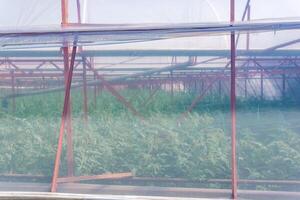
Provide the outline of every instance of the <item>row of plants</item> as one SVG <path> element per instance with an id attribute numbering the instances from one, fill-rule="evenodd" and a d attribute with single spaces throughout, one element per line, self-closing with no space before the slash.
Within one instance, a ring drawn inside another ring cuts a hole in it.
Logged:
<path id="1" fill-rule="evenodd" d="M 133 115 L 119 102 L 107 92 L 102 92 L 97 98 L 97 105 L 89 101 L 89 119 L 88 124 L 83 124 L 82 113 L 82 97 L 81 92 L 73 91 L 72 98 L 75 168 L 76 175 L 100 174 L 107 172 L 118 172 L 133 171 L 137 176 L 166 177 L 171 177 L 193 179 L 230 178 L 230 121 L 229 102 L 227 97 L 222 98 L 212 95 L 203 100 L 185 119 L 178 123 L 178 115 L 184 111 L 196 95 L 175 92 L 174 96 L 164 91 L 159 91 L 150 103 L 144 105 L 145 100 L 149 97 L 149 91 L 129 90 L 121 93 L 146 117 L 143 121 Z M 238 99 L 237 125 L 238 141 L 238 170 L 240 178 L 251 179 L 300 179 L 300 139 L 298 122 L 300 111 L 295 104 L 284 104 L 277 102 Z M 39 96 L 16 98 L 16 112 L 1 110 L 0 121 L 0 173 L 11 173 L 51 175 L 59 129 L 63 95 L 56 93 Z M 66 174 L 66 157 L 64 152 L 62 159 L 61 175 Z"/>

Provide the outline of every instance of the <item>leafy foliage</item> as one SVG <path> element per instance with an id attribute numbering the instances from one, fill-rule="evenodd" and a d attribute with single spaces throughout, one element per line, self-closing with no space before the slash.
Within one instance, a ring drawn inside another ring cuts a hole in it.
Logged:
<path id="1" fill-rule="evenodd" d="M 150 103 L 144 104 L 149 95 L 146 91 L 134 90 L 128 90 L 121 93 L 145 116 L 144 122 L 134 116 L 121 104 L 107 92 L 103 92 L 98 97 L 96 105 L 89 101 L 89 124 L 85 125 L 82 119 L 82 97 L 80 92 L 73 91 L 72 96 L 75 165 L 76 175 L 98 174 L 106 172 L 134 171 L 138 176 L 167 177 L 178 177 L 191 179 L 230 178 L 230 118 L 228 98 L 221 98 L 211 95 L 206 98 L 178 125 L 178 115 L 185 110 L 195 96 L 189 93 L 175 93 L 173 98 L 168 92 L 159 91 Z M 258 102 L 254 100 L 247 101 L 238 99 L 238 165 L 240 178 L 271 179 L 299 179 L 300 151 L 300 140 L 298 124 L 299 112 L 294 106 L 282 108 L 280 103 L 274 102 Z M 25 97 L 17 99 L 17 110 L 15 114 L 0 112 L 0 119 L 0 173 L 18 173 L 51 175 L 55 153 L 62 105 L 62 93 L 42 96 Z M 66 171 L 66 157 L 64 152 L 61 171 L 63 175 Z M 260 103 L 260 110 L 256 109 Z"/>

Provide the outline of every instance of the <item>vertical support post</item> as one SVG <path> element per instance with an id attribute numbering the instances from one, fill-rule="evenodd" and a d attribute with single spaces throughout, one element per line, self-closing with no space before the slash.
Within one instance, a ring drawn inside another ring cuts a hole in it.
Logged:
<path id="1" fill-rule="evenodd" d="M 173 99 L 174 96 L 174 83 L 173 74 L 173 70 L 170 71 L 171 79 L 171 95 Z"/>
<path id="2" fill-rule="evenodd" d="M 248 94 L 248 90 L 247 85 L 248 79 L 246 75 L 244 82 L 245 80 L 244 85 L 245 83 L 244 88 L 245 97 L 247 100 Z"/>
<path id="3" fill-rule="evenodd" d="M 250 36 L 249 32 L 247 32 L 246 37 L 246 49 L 249 50 L 250 48 Z M 250 2 L 249 2 L 247 10 L 247 21 L 250 21 L 250 10 L 251 10 L 250 6 Z"/>
<path id="4" fill-rule="evenodd" d="M 282 99 L 285 100 L 286 94 L 286 77 L 285 70 L 282 76 Z"/>
<path id="5" fill-rule="evenodd" d="M 12 112 L 15 113 L 16 109 L 15 97 L 14 93 L 15 95 L 15 71 L 13 70 L 11 70 L 11 83 L 12 89 L 11 87 L 12 91 L 12 96 L 13 94 L 12 103 Z"/>
<path id="6" fill-rule="evenodd" d="M 94 107 L 96 110 L 97 104 L 97 85 L 94 85 Z M 94 74 L 94 80 L 98 79 L 97 78 L 96 74 Z"/>
<path id="7" fill-rule="evenodd" d="M 42 78 L 42 89 L 45 89 L 46 87 L 45 81 L 45 77 L 43 75 Z"/>
<path id="8" fill-rule="evenodd" d="M 74 64 L 76 53 L 76 44 L 74 44 L 72 52 L 70 67 L 70 69 L 68 71 L 67 77 L 65 94 L 64 101 L 63 111 L 61 121 L 60 130 L 59 134 L 57 150 L 55 160 L 53 174 L 51 186 L 51 192 L 56 192 L 57 190 L 57 181 L 59 173 L 60 162 L 62 151 L 63 139 L 65 127 L 65 125 L 67 118 L 68 109 L 70 101 L 70 95 L 71 85 L 73 73 Z"/>
<path id="9" fill-rule="evenodd" d="M 265 99 L 264 98 L 264 87 L 263 83 L 264 85 L 263 78 L 264 78 L 263 74 L 263 70 L 261 67 L 260 73 L 261 71 L 260 76 L 260 93 L 261 91 L 260 96 L 261 100 Z"/>
<path id="10" fill-rule="evenodd" d="M 73 176 L 74 174 L 74 165 L 73 146 L 73 137 L 71 115 L 71 100 L 69 100 L 67 105 L 66 122 L 66 126 L 67 134 L 66 132 L 67 140 L 67 175 L 69 176 Z M 68 74 L 70 69 L 69 66 L 69 57 L 68 55 L 69 49 L 68 47 L 64 47 L 63 51 L 64 53 L 64 71 L 65 87 L 65 91 L 67 88 Z"/>
<path id="11" fill-rule="evenodd" d="M 81 9 L 80 0 L 78 0 L 76 1 L 77 7 L 77 17 L 78 23 L 81 23 Z"/>
<path id="12" fill-rule="evenodd" d="M 201 94 L 204 90 L 204 86 L 205 82 L 204 83 L 204 78 L 202 76 L 201 85 Z"/>
<path id="13" fill-rule="evenodd" d="M 84 57 L 82 58 L 83 68 L 83 97 L 84 97 L 83 102 L 84 116 L 84 120 L 86 124 L 88 120 L 88 109 L 87 94 L 87 87 L 86 72 L 86 58 Z"/>
<path id="14" fill-rule="evenodd" d="M 247 37 L 246 44 L 246 50 L 250 50 L 250 34 L 251 33 L 247 32 L 247 36 L 245 37 Z M 249 1 L 249 2 L 247 10 L 247 21 L 250 21 L 251 7 L 250 0 Z M 248 77 L 246 74 L 245 81 L 245 98 L 248 98 L 248 90 L 247 85 L 248 81 Z M 248 64 L 249 66 L 249 61 Z"/>
<path id="15" fill-rule="evenodd" d="M 194 87 L 193 85 L 194 89 L 193 87 L 193 93 L 195 93 L 197 89 L 197 82 L 195 78 L 193 79 Z"/>
<path id="16" fill-rule="evenodd" d="M 221 80 L 219 80 L 218 85 L 219 96 L 221 100 L 222 94 L 222 87 Z"/>
<path id="17" fill-rule="evenodd" d="M 68 11 L 68 0 L 61 0 L 61 7 L 62 19 L 61 17 L 62 23 L 61 22 L 62 26 L 66 26 L 68 23 L 68 14 L 69 16 Z"/>
<path id="18" fill-rule="evenodd" d="M 94 108 L 96 108 L 97 104 L 97 86 L 95 83 L 94 88 Z M 92 57 L 91 56 L 89 60 L 91 64 L 92 66 L 94 61 Z M 94 80 L 98 79 L 97 78 L 97 75 L 95 71 L 94 73 Z"/>
<path id="19" fill-rule="evenodd" d="M 188 81 L 188 92 L 191 93 L 192 92 L 193 84 L 192 80 L 193 80 L 191 76 Z"/>
<path id="20" fill-rule="evenodd" d="M 67 140 L 67 172 L 68 176 L 73 176 L 74 172 L 74 167 L 73 148 L 73 135 L 72 131 L 71 114 L 71 101 L 68 101 L 66 117 Z M 68 45 L 65 41 L 63 49 L 64 65 L 64 70 L 65 88 L 67 88 L 67 82 L 69 67 L 69 50 Z M 68 0 L 61 0 L 62 23 L 61 23 L 63 28 L 64 27 L 68 26 L 68 19 L 69 15 L 68 10 Z"/>
<path id="21" fill-rule="evenodd" d="M 87 95 L 87 91 L 86 74 L 86 58 L 84 57 L 82 57 L 83 73 L 83 97 L 84 97 L 83 101 L 84 119 L 85 124 L 87 124 L 88 118 L 88 108 Z M 81 7 L 80 0 L 76 0 L 77 10 L 77 20 L 80 25 L 82 21 L 81 18 Z M 79 50 L 81 51 L 84 49 L 81 47 L 79 47 Z"/>
<path id="22" fill-rule="evenodd" d="M 246 50 L 249 50 L 250 48 L 250 36 L 249 32 L 247 32 L 246 37 Z M 249 97 L 248 96 L 247 81 L 248 83 L 248 77 L 246 74 L 245 81 L 245 89 L 244 87 L 245 91 L 245 98 Z M 249 3 L 247 9 L 247 21 L 250 21 L 250 10 L 251 12 L 250 4 L 250 0 L 249 1 Z M 248 61 L 248 65 L 249 67 L 249 63 Z"/>
<path id="23" fill-rule="evenodd" d="M 236 151 L 236 71 L 235 67 L 236 61 L 236 54 L 235 37 L 235 33 L 231 32 L 230 38 L 231 36 L 231 88 L 230 93 L 231 91 L 230 100 L 231 120 L 231 171 L 232 197 L 233 199 L 237 199 L 237 172 Z M 234 24 L 235 18 L 235 0 L 230 0 L 230 22 Z"/>
<path id="24" fill-rule="evenodd" d="M 18 94 L 19 90 L 19 84 L 17 79 L 15 81 L 16 91 Z"/>
<path id="25" fill-rule="evenodd" d="M 148 87 L 147 89 L 149 90 L 149 93 L 151 93 L 152 87 L 151 78 L 151 74 L 148 78 L 147 88 Z"/>

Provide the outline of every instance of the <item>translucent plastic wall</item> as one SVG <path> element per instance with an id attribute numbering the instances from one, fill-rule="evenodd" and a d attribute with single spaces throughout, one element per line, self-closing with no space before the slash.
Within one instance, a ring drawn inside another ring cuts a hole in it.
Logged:
<path id="1" fill-rule="evenodd" d="M 211 50 L 210 57 L 201 51 L 176 50 L 152 51 L 151 55 L 144 51 L 132 51 L 134 56 L 116 56 L 80 57 L 79 53 L 74 63 L 73 84 L 76 88 L 71 89 L 71 123 L 66 118 L 58 182 L 58 191 L 63 191 L 63 184 L 73 182 L 80 184 L 92 184 L 208 188 L 230 189 L 231 161 L 230 65 L 227 52 L 223 57 L 213 55 L 218 51 Z M 276 50 L 276 56 L 260 51 L 252 50 L 256 57 L 241 53 L 246 47 L 246 35 L 241 35 L 238 45 L 236 61 L 237 67 L 236 77 L 237 117 L 237 153 L 239 192 L 245 189 L 264 190 L 297 191 L 299 176 L 298 170 L 299 138 L 297 126 L 298 105 L 299 97 L 297 90 L 299 86 L 298 75 L 298 59 L 294 56 L 298 50 Z M 63 58 L 39 58 L 35 61 L 24 61 L 24 58 L 15 57 L 6 62 L 7 77 L 2 79 L 1 136 L 2 145 L 1 170 L 2 180 L 51 183 L 64 99 Z M 260 37 L 269 33 L 249 34 L 250 39 Z M 209 37 L 212 43 L 227 35 L 218 37 Z M 72 192 L 84 192 L 73 188 L 68 189 Z M 173 52 L 174 56 L 164 56 Z M 289 33 L 279 32 L 282 36 Z M 31 72 L 38 66 L 39 70 Z"/>
<path id="2" fill-rule="evenodd" d="M 198 62 L 195 57 L 177 56 L 170 57 L 162 56 L 149 57 L 145 56 L 139 58 L 123 57 L 76 58 L 73 80 L 73 85 L 88 83 L 97 80 L 101 81 L 104 77 L 107 82 L 100 84 L 83 86 L 71 90 L 71 124 L 66 119 L 58 182 L 72 182 L 89 183 L 119 185 L 185 187 L 229 188 L 229 184 L 206 182 L 210 179 L 230 179 L 230 142 L 228 124 L 229 112 L 228 91 L 223 91 L 219 82 L 211 82 L 210 77 L 206 77 L 198 72 L 184 71 L 186 67 L 196 67 Z M 17 69 L 11 69 L 11 76 L 3 80 L 3 101 L 1 110 L 2 126 L 1 124 L 3 156 L 1 164 L 1 173 L 5 174 L 4 180 L 32 182 L 41 182 L 50 183 L 52 177 L 64 97 L 64 80 L 63 73 L 54 66 L 62 66 L 62 58 L 47 58 L 47 63 L 40 67 L 40 71 L 23 75 Z M 160 73 L 150 73 L 140 76 L 133 74 L 170 67 L 174 68 L 188 62 L 181 70 L 164 70 Z M 31 70 L 22 61 L 21 66 L 26 72 Z M 60 88 L 59 91 L 53 92 L 53 88 Z M 16 61 L 21 58 L 15 58 L 14 64 L 19 65 Z M 209 58 L 198 58 L 205 61 Z M 81 192 L 75 189 L 70 192 Z M 104 181 L 101 176 L 107 176 Z M 91 177 L 99 174 L 100 177 Z"/>
<path id="3" fill-rule="evenodd" d="M 119 0 L 113 0 L 108 2 L 104 0 L 80 0 L 81 16 L 82 23 L 105 24 L 160 23 L 196 23 L 219 22 L 229 22 L 229 5 L 230 1 L 224 0 L 189 0 L 185 1 L 175 0 L 169 0 L 161 1 L 155 0 L 150 2 L 145 0 L 129 0 L 125 1 Z M 1 9 L 2 7 L 0 26 L 5 27 L 40 26 L 61 25 L 61 0 L 44 0 L 43 2 L 35 0 L 27 0 L 26 2 L 21 0 L 1 0 Z M 281 0 L 251 0 L 251 20 L 260 20 L 271 19 L 276 20 L 280 18 L 291 19 L 299 17 L 298 10 L 299 2 L 296 0 L 287 0 L 283 4 Z M 73 1 L 69 0 L 69 21 L 73 23 L 78 22 L 77 9 L 77 1 Z M 247 0 L 235 1 L 236 21 L 241 21 Z"/>
<path id="4" fill-rule="evenodd" d="M 244 190 L 265 191 L 299 191 L 300 140 L 298 123 L 299 107 L 299 52 L 298 29 L 241 32 L 236 32 L 236 92 L 236 124 L 232 123 L 232 88 L 230 32 L 200 34 L 149 41 L 129 42 L 122 44 L 81 46 L 77 48 L 76 59 L 72 60 L 72 43 L 68 51 L 68 60 L 73 68 L 72 84 L 69 103 L 67 85 L 70 78 L 63 55 L 63 49 L 56 46 L 52 48 L 20 48 L 16 51 L 1 46 L 0 69 L 1 104 L 0 115 L 0 166 L 1 190 L 50 191 L 52 182 L 58 183 L 57 192 L 122 194 L 125 190 L 130 194 L 137 194 L 157 196 L 169 195 L 173 188 L 196 188 L 192 190 L 187 189 L 180 195 L 198 197 L 200 189 L 226 189 L 212 192 L 224 192 L 226 197 L 230 196 L 232 169 L 231 157 L 232 127 L 237 127 L 237 162 L 238 194 L 245 194 Z M 127 5 L 119 1 L 92 1 L 81 1 L 84 22 L 109 24 L 144 23 L 161 23 L 216 22 L 229 21 L 228 1 L 191 1 L 181 8 L 182 1 L 149 2 L 143 1 L 129 1 Z M 245 8 L 246 1 L 237 2 L 236 17 L 238 21 L 258 19 L 283 17 L 278 21 L 290 20 L 297 16 L 297 1 L 286 1 L 285 5 L 276 1 L 253 1 L 251 3 L 251 12 Z M 60 2 L 45 4 L 32 1 L 32 14 L 12 15 L 12 23 L 1 17 L 1 26 L 19 27 L 26 25 L 60 25 Z M 70 3 L 70 22 L 76 22 L 76 1 Z M 16 0 L 13 4 L 5 4 L 9 10 L 14 8 L 23 10 Z M 57 153 L 62 146 L 61 155 Z"/>
<path id="5" fill-rule="evenodd" d="M 255 70 L 247 73 L 245 77 L 237 79 L 238 94 L 237 111 L 238 167 L 239 185 L 239 189 L 286 191 L 299 191 L 299 175 L 298 164 L 299 150 L 298 146 L 299 142 L 299 131 L 297 128 L 297 115 L 299 115 L 298 101 L 299 97 L 298 90 L 299 85 L 298 72 L 298 63 L 297 56 L 288 56 L 283 60 L 275 55 L 271 57 L 252 57 L 245 60 L 241 57 L 236 58 L 242 60 L 239 64 L 245 66 L 240 69 L 259 67 Z M 283 42 L 282 48 L 278 46 L 270 47 L 260 47 L 263 49 L 285 52 L 298 52 L 297 43 L 291 42 L 290 44 Z M 289 38 L 289 31 L 278 33 L 279 38 Z M 250 34 L 250 38 L 255 37 L 257 39 L 268 32 L 260 34 Z"/>

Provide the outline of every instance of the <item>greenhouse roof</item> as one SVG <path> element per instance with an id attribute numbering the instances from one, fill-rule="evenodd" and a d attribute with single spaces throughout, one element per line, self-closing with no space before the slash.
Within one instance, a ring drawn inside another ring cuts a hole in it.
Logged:
<path id="1" fill-rule="evenodd" d="M 193 50 L 205 49 L 218 50 L 229 49 L 229 31 L 235 31 L 242 34 L 241 39 L 246 37 L 244 33 L 251 34 L 250 46 L 254 49 L 261 49 L 291 42 L 293 43 L 283 46 L 289 49 L 299 49 L 299 36 L 299 26 L 300 18 L 298 10 L 300 2 L 296 0 L 286 0 L 283 5 L 281 0 L 245 0 L 236 2 L 235 16 L 235 23 L 229 23 L 229 1 L 225 0 L 168 0 L 160 1 L 130 0 L 126 1 L 118 0 L 105 1 L 99 0 L 81 0 L 79 7 L 74 0 L 69 2 L 69 22 L 68 26 L 61 27 L 61 17 L 60 0 L 29 0 L 25 1 L 19 0 L 13 0 L 2 3 L 3 11 L 0 15 L 0 49 L 56 48 L 76 41 L 78 45 L 83 45 L 87 50 L 94 49 L 98 50 L 129 49 L 189 49 Z M 246 19 L 246 11 L 247 5 L 251 5 L 251 18 Z M 245 48 L 245 44 L 240 42 L 236 48 Z"/>

